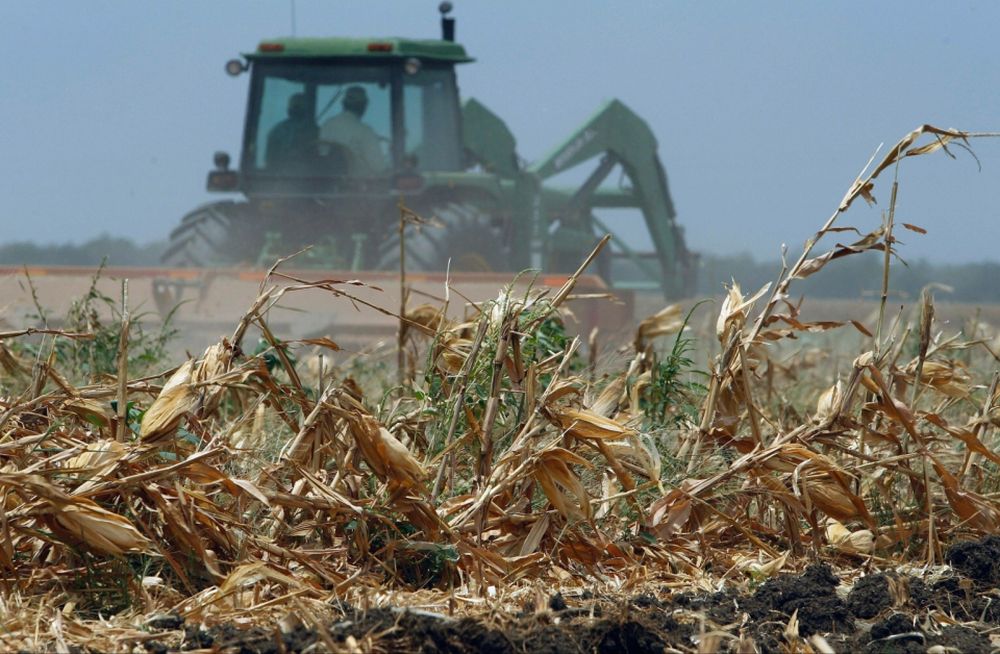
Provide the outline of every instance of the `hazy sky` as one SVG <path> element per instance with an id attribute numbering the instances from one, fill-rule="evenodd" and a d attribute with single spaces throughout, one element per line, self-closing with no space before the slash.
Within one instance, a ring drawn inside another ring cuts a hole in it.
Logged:
<path id="1" fill-rule="evenodd" d="M 679 215 L 693 250 L 721 253 L 751 252 L 759 258 L 777 257 L 782 241 L 796 249 L 827 217 L 876 146 L 889 145 L 922 122 L 971 130 L 1000 130 L 1000 2 L 857 1 L 605 2 L 576 0 L 510 1 L 457 0 L 458 38 L 479 61 L 460 68 L 462 95 L 478 97 L 509 123 L 524 159 L 536 159 L 562 140 L 604 100 L 617 96 L 647 119 L 657 136 Z M 227 150 L 237 157 L 248 77 L 228 78 L 223 63 L 266 37 L 292 33 L 292 1 L 200 0 L 0 1 L 0 164 L 2 241 L 81 242 L 103 231 L 146 241 L 163 238 L 184 212 L 213 197 L 203 189 L 214 150 Z M 927 227 L 929 236 L 906 233 L 903 255 L 940 261 L 996 260 L 1000 229 L 1000 142 L 973 143 L 983 170 L 965 152 L 910 161 L 902 168 L 898 219 Z M 437 0 L 294 1 L 297 35 L 438 36 Z M 878 209 L 855 209 L 847 222 L 873 228 L 889 198 L 884 184 Z"/>

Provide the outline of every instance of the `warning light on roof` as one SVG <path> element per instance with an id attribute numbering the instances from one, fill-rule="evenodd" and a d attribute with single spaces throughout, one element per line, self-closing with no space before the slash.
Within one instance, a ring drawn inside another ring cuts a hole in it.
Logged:
<path id="1" fill-rule="evenodd" d="M 393 45 L 390 43 L 378 42 L 372 42 L 367 45 L 367 50 L 370 52 L 391 52 L 393 49 Z"/>
<path id="2" fill-rule="evenodd" d="M 284 44 L 280 43 L 269 43 L 265 42 L 260 44 L 258 50 L 261 52 L 283 52 L 285 48 Z"/>

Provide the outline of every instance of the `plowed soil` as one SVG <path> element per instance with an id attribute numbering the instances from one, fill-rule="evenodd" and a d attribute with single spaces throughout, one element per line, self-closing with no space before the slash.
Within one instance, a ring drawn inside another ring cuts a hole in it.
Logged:
<path id="1" fill-rule="evenodd" d="M 935 651 L 972 653 L 993 651 L 989 634 L 1000 631 L 1000 536 L 954 544 L 945 555 L 951 567 L 925 579 L 896 573 L 872 573 L 855 579 L 849 588 L 826 564 L 813 564 L 797 575 L 782 574 L 757 586 L 751 593 L 722 592 L 713 594 L 678 593 L 665 589 L 628 597 L 601 596 L 584 591 L 568 597 L 556 592 L 544 608 L 526 607 L 521 613 L 483 618 L 460 618 L 404 608 L 382 608 L 368 611 L 348 610 L 322 634 L 302 626 L 284 632 L 277 627 L 240 629 L 230 625 L 207 628 L 167 617 L 149 627 L 162 630 L 164 639 L 146 642 L 147 651 L 160 652 L 206 649 L 227 652 L 272 654 L 340 649 L 348 652 L 353 641 L 368 644 L 378 651 L 506 654 L 523 653 L 575 654 L 582 652 L 642 654 L 696 650 L 700 641 L 708 639 L 702 650 L 728 652 L 753 644 L 759 652 L 785 651 L 796 639 L 787 625 L 795 618 L 799 640 L 820 634 L 835 651 L 888 654 Z"/>

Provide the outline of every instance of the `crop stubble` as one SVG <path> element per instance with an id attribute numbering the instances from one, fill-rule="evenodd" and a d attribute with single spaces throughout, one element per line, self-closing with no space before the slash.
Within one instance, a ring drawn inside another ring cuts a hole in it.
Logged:
<path id="1" fill-rule="evenodd" d="M 143 378 L 118 375 L 84 378 L 60 367 L 53 339 L 88 339 L 87 333 L 0 334 L 5 396 L 0 405 L 0 572 L 4 613 L 1 641 L 8 648 L 118 651 L 210 647 L 265 651 L 664 651 L 817 651 L 862 648 L 872 651 L 923 651 L 936 645 L 981 649 L 999 611 L 975 598 L 995 591 L 999 476 L 995 440 L 997 382 L 994 334 L 947 331 L 935 324 L 933 296 L 925 295 L 910 320 L 881 308 L 875 320 L 808 318 L 810 308 L 793 300 L 793 284 L 839 258 L 879 250 L 889 260 L 895 245 L 894 220 L 896 185 L 883 224 L 868 233 L 838 222 L 858 197 L 874 203 L 875 179 L 909 157 L 963 146 L 980 135 L 922 126 L 859 176 L 829 219 L 773 284 L 746 295 L 734 282 L 712 323 L 716 351 L 702 380 L 685 359 L 685 311 L 675 304 L 641 322 L 631 340 L 588 366 L 579 339 L 567 338 L 559 323 L 572 303 L 573 277 L 556 293 L 501 291 L 496 300 L 468 308 L 466 321 L 450 321 L 440 306 L 409 307 L 401 320 L 402 384 L 376 393 L 368 356 L 317 374 L 305 359 L 314 352 L 337 357 L 336 337 L 285 342 L 268 327 L 267 312 L 289 293 L 325 293 L 349 303 L 353 281 L 285 279 L 276 265 L 231 336 L 168 371 Z M 796 346 L 833 330 L 850 330 L 863 346 L 837 368 L 824 363 L 824 351 Z M 251 324 L 262 332 L 266 346 L 250 355 L 243 342 Z M 852 236 L 817 256 L 820 240 Z"/>

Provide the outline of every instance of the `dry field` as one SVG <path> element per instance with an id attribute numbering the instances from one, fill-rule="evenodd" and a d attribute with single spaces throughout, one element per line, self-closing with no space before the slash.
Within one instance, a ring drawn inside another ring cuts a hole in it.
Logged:
<path id="1" fill-rule="evenodd" d="M 328 292 L 331 302 L 350 302 L 353 286 L 329 283 L 277 286 L 269 276 L 228 337 L 186 360 L 165 363 L 163 339 L 124 316 L 103 323 L 84 301 L 60 328 L 0 332 L 0 646 L 10 651 L 495 652 L 990 652 L 1000 625 L 1000 456 L 997 452 L 997 333 L 981 315 L 942 321 L 931 294 L 902 312 L 879 302 L 864 312 L 817 316 L 792 301 L 795 283 L 834 259 L 873 249 L 891 255 L 895 225 L 889 191 L 884 224 L 867 231 L 845 226 L 843 215 L 857 198 L 872 199 L 876 179 L 908 157 L 968 144 L 973 135 L 923 127 L 866 169 L 816 236 L 851 241 L 822 252 L 810 245 L 769 288 L 733 289 L 717 305 L 673 305 L 651 314 L 623 341 L 568 337 L 563 321 L 577 278 L 548 290 L 503 289 L 459 318 L 440 305 L 412 306 L 399 318 L 399 340 L 385 351 L 343 356 L 335 331 L 325 338 L 292 339 L 267 323 L 268 309 L 298 292 Z M 264 336 L 258 349 L 246 337 L 251 327 Z"/>

